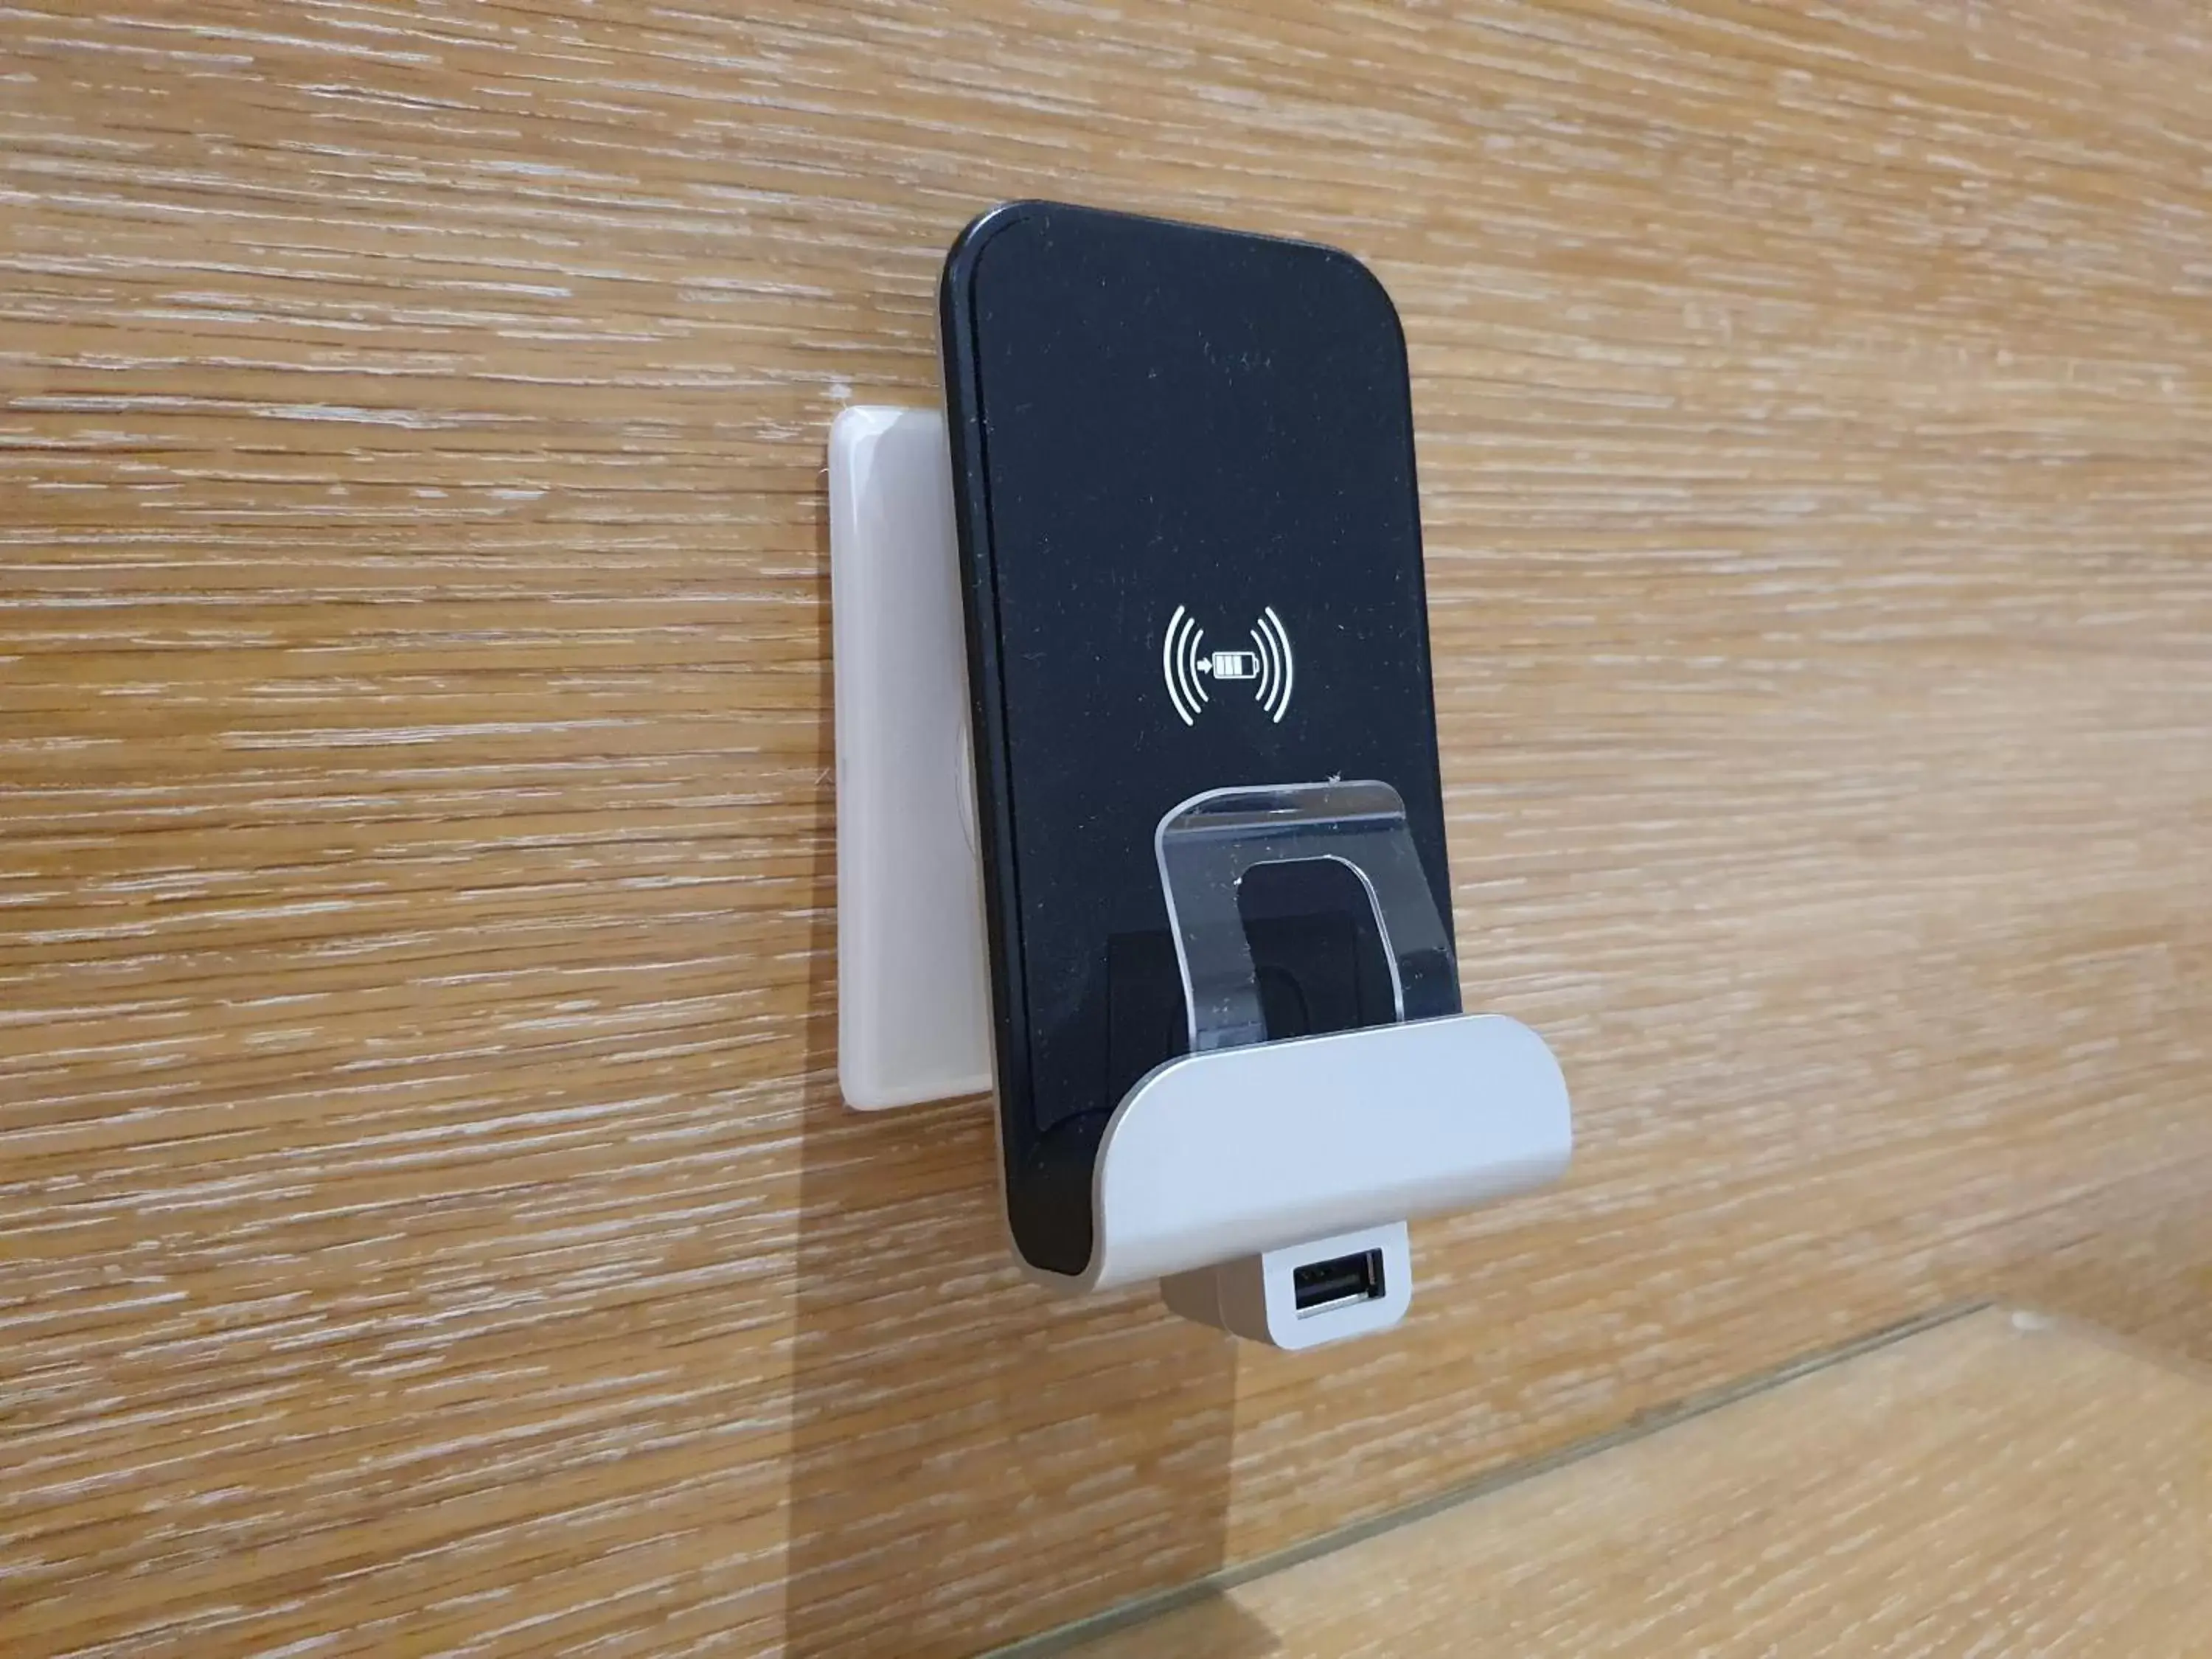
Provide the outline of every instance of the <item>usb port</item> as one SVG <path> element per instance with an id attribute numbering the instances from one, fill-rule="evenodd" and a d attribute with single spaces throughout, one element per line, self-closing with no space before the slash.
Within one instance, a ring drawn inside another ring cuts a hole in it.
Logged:
<path id="1" fill-rule="evenodd" d="M 1382 1297 L 1385 1293 L 1382 1250 L 1374 1249 L 1298 1267 L 1291 1273 L 1296 1313 L 1300 1317 Z"/>

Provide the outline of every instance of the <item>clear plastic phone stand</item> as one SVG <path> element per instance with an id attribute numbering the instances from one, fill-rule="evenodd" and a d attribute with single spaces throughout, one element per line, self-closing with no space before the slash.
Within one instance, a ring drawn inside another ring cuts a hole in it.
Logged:
<path id="1" fill-rule="evenodd" d="M 1194 796 L 1165 815 L 1155 833 L 1156 853 L 1186 995 L 1190 1054 L 1267 1041 L 1258 979 L 1237 898 L 1245 875 L 1260 866 L 1326 859 L 1349 869 L 1367 896 L 1382 939 L 1396 1021 L 1455 1015 L 1461 1008 L 1454 951 L 1411 833 L 1402 797 L 1386 782 L 1363 781 L 1221 788 Z"/>

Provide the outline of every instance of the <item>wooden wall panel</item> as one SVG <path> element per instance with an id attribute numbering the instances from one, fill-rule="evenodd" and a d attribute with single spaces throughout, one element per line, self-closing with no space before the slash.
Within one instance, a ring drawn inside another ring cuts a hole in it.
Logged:
<path id="1" fill-rule="evenodd" d="M 2210 1355 L 2202 1198 L 2212 1179 L 2212 40 L 2195 4 L 1552 5 L 748 4 L 32 0 L 0 18 L 0 1636 L 10 1652 L 271 1652 L 293 1643 L 447 1652 L 966 1653 L 1422 1495 L 1848 1334 L 2039 1274 L 2069 1306 Z M 1577 1089 L 1581 1151 L 1559 1191 L 1419 1230 L 1415 1311 L 1389 1338 L 1303 1358 L 1233 1348 L 1134 1293 L 1062 1303 L 1018 1283 L 1000 1251 L 985 1117 L 975 1102 L 863 1121 L 836 1106 L 823 436 L 845 402 L 933 398 L 931 285 L 943 245 L 982 204 L 1046 193 L 1338 240 L 1376 264 L 1410 333 L 1467 991 L 1545 1030 Z"/>

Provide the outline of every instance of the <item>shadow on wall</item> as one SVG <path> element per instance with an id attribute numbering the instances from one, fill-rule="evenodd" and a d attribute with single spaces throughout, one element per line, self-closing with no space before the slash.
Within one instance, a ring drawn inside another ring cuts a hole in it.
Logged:
<path id="1" fill-rule="evenodd" d="M 797 1244 L 785 1626 L 790 1659 L 838 1655 L 963 1656 L 1206 1574 L 1224 1563 L 1236 1364 L 1233 1340 L 1169 1316 L 1151 1289 L 1062 1298 L 1021 1281 L 999 1219 L 996 1135 L 987 1100 L 975 1099 L 869 1116 L 845 1110 L 836 1086 L 834 802 L 825 781 L 817 841 Z M 833 746 L 825 511 L 821 535 L 821 753 Z"/>

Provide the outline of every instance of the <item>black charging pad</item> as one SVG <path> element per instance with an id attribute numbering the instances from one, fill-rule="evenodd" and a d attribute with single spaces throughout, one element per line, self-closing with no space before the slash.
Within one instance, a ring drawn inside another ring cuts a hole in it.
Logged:
<path id="1" fill-rule="evenodd" d="M 1184 1001 L 1153 846 L 1162 816 L 1200 791 L 1233 786 L 1378 779 L 1398 790 L 1440 913 L 1451 915 L 1429 660 L 1410 396 L 1403 334 L 1389 295 L 1358 260 L 1325 246 L 1034 201 L 1001 206 L 970 224 L 949 255 L 940 295 L 952 474 L 963 568 L 993 988 L 997 1085 L 1010 1222 L 1018 1249 L 1034 1267 L 1075 1276 L 1091 1258 L 1092 1165 L 1109 1116 L 1128 1087 L 1187 1046 Z M 1372 908 L 1346 866 L 1311 860 L 1255 870 L 1238 892 L 1272 1040 L 1388 1022 L 1394 1009 Z"/>

